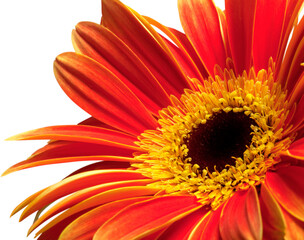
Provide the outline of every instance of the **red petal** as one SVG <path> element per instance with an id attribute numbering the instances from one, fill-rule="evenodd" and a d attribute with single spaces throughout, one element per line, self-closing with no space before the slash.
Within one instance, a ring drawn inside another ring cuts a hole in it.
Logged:
<path id="1" fill-rule="evenodd" d="M 294 26 L 297 22 L 301 7 L 303 3 L 303 0 L 288 0 L 285 12 L 285 15 L 283 27 L 280 44 L 279 50 L 279 54 L 278 58 L 276 62 L 276 75 L 283 69 L 285 64 L 281 67 L 283 57 L 285 57 L 287 44 L 289 41 L 290 34 Z M 280 80 L 286 81 L 286 79 L 284 79 L 280 78 Z M 294 46 L 293 46 L 288 45 L 293 49 L 294 49 Z"/>
<path id="2" fill-rule="evenodd" d="M 146 107 L 150 109 L 153 113 L 157 114 L 159 109 L 166 107 L 170 104 L 170 99 L 159 83 L 143 63 L 131 50 L 128 46 L 115 35 L 105 27 L 98 24 L 87 22 L 82 22 L 77 24 L 76 29 L 73 33 L 73 37 L 74 45 L 77 50 L 99 62 L 117 76 L 122 82 L 126 84 L 129 89 L 144 103 Z"/>
<path id="3" fill-rule="evenodd" d="M 276 61 L 281 35 L 283 28 L 283 23 L 285 15 L 286 0 L 271 0 L 267 1 L 257 1 L 254 31 L 253 51 L 253 55 L 254 65 L 257 72 L 261 69 L 268 69 L 269 58 L 272 57 L 275 63 Z"/>
<path id="4" fill-rule="evenodd" d="M 151 232 L 156 231 L 160 228 L 177 220 L 194 211 L 202 205 L 197 202 L 196 197 L 188 196 L 166 196 L 149 200 L 145 202 L 136 204 L 126 208 L 99 228 L 94 237 L 94 239 L 103 239 L 122 240 L 133 239 L 142 237 Z"/>
<path id="5" fill-rule="evenodd" d="M 98 207 L 81 216 L 74 221 L 66 228 L 64 230 L 60 236 L 60 240 L 92 239 L 97 229 L 105 222 L 112 217 L 121 210 L 126 207 L 134 203 L 144 201 L 150 198 L 148 197 L 142 197 L 138 198 L 131 198 L 109 203 Z"/>
<path id="6" fill-rule="evenodd" d="M 237 74 L 242 74 L 245 69 L 248 72 L 252 64 L 252 54 L 253 36 L 254 20 L 256 8 L 256 0 L 225 0 L 228 33 L 231 52 Z"/>
<path id="7" fill-rule="evenodd" d="M 220 220 L 220 230 L 222 238 L 227 240 L 234 239 L 262 239 L 262 222 L 260 208 L 257 193 L 254 186 L 249 189 L 245 190 L 237 191 L 232 198 L 228 200 L 222 211 L 222 216 Z"/>
<path id="8" fill-rule="evenodd" d="M 284 239 L 286 225 L 282 211 L 279 205 L 270 192 L 265 184 L 262 184 L 261 188 L 260 199 L 259 197 L 261 210 L 263 225 L 263 239 Z"/>
<path id="9" fill-rule="evenodd" d="M 216 240 L 220 240 L 221 238 L 219 230 L 219 223 L 220 217 L 222 210 L 223 205 L 214 211 L 209 211 L 201 220 L 195 227 L 191 232 L 189 236 L 189 240 L 205 239 Z"/>
<path id="10" fill-rule="evenodd" d="M 218 7 L 217 6 L 217 10 L 219 17 L 219 21 L 220 19 L 222 33 L 224 45 L 225 46 L 226 54 L 230 59 L 231 57 L 231 52 L 230 48 L 228 35 L 227 22 L 225 12 L 223 11 Z"/>
<path id="11" fill-rule="evenodd" d="M 90 164 L 75 171 L 66 177 L 66 178 L 83 172 L 91 171 L 96 170 L 100 170 L 105 169 L 103 170 L 112 169 L 117 169 L 126 170 L 130 167 L 130 163 L 128 162 L 109 161 L 100 161 L 102 162 L 98 162 L 91 164 Z"/>
<path id="12" fill-rule="evenodd" d="M 304 168 L 295 166 L 291 166 L 289 167 L 283 167 L 276 170 L 276 172 L 267 172 L 266 177 L 266 183 L 270 190 L 272 194 L 283 207 L 290 213 L 294 216 L 303 221 L 304 219 L 304 185 L 302 184 L 304 180 Z"/>
<path id="13" fill-rule="evenodd" d="M 291 144 L 287 151 L 288 155 L 289 156 L 299 159 L 300 159 L 304 160 L 304 138 L 302 138 L 296 141 Z"/>
<path id="14" fill-rule="evenodd" d="M 210 209 L 205 208 L 201 208 L 192 213 L 185 217 L 171 224 L 157 240 L 181 240 L 188 239 L 189 236 L 191 232 L 196 225 L 206 214 L 209 210 Z"/>
<path id="15" fill-rule="evenodd" d="M 75 53 L 65 53 L 58 56 L 54 63 L 54 73 L 60 85 L 68 96 L 78 105 L 94 117 L 103 122 L 116 128 L 126 132 L 138 135 L 147 129 L 154 129 L 158 126 L 156 121 L 141 102 L 138 99 L 135 94 L 131 92 L 129 88 L 111 72 L 103 66 L 89 58 Z"/>
<path id="16" fill-rule="evenodd" d="M 210 75 L 213 75 L 214 71 L 214 67 L 217 63 L 221 68 L 225 68 L 226 64 L 226 53 L 222 37 L 219 18 L 216 8 L 212 0 L 202 0 L 198 1 L 192 0 L 179 0 L 178 3 L 180 17 L 182 25 L 186 34 L 190 39 L 191 42 L 201 58 L 206 68 Z"/>
<path id="17" fill-rule="evenodd" d="M 94 143 L 111 146 L 118 146 L 122 148 L 134 149 L 135 150 L 140 150 L 140 148 L 136 147 L 134 143 L 137 139 L 121 132 L 100 128 L 88 126 L 70 125 L 65 125 L 61 126 L 54 126 L 42 128 L 34 130 L 19 134 L 6 140 L 39 140 L 46 139 L 59 140 L 76 141 L 88 143 Z"/>
<path id="18" fill-rule="evenodd" d="M 61 181 L 49 187 L 31 202 L 23 212 L 20 219 L 24 219 L 32 213 L 62 197 L 79 190 L 89 187 L 104 183 L 127 180 L 138 179 L 142 179 L 146 178 L 139 173 L 129 170 L 96 170 L 94 171 L 86 172 L 76 175 L 72 176 Z"/>
<path id="19" fill-rule="evenodd" d="M 286 211 L 283 208 L 283 212 L 286 224 L 286 231 L 285 238 L 283 239 L 290 240 L 302 240 L 304 235 L 304 222 L 301 221 L 291 215 Z"/>
<path id="20" fill-rule="evenodd" d="M 85 120 L 79 123 L 78 125 L 85 125 L 99 127 L 117 131 L 119 129 L 114 128 L 114 127 L 102 122 L 97 119 L 93 117 L 90 117 Z"/>
<path id="21" fill-rule="evenodd" d="M 148 68 L 164 88 L 169 95 L 172 94 L 177 96 L 183 92 L 185 88 L 189 88 L 188 79 L 181 70 L 177 63 L 164 42 L 158 34 L 148 22 L 144 18 L 134 11 L 127 7 L 117 0 L 102 0 L 102 24 L 115 34 L 131 48 L 131 49 Z"/>
<path id="22" fill-rule="evenodd" d="M 293 89 L 300 76 L 303 71 L 303 66 L 299 65 L 304 61 L 303 57 L 304 47 L 303 35 L 304 37 L 304 19 L 302 18 L 300 22 L 295 28 L 289 44 L 285 54 L 283 62 L 278 70 L 279 70 L 278 77 L 278 81 L 290 91 Z M 298 1 L 301 2 L 303 1 Z"/>
<path id="23" fill-rule="evenodd" d="M 290 118 L 290 122 L 288 124 L 292 125 L 292 129 L 291 127 L 286 133 L 283 133 L 286 135 L 290 133 L 298 131 L 302 129 L 304 124 L 304 117 L 303 119 L 304 113 L 304 95 L 302 95 L 300 100 L 298 101 L 296 106 L 295 113 L 291 113 L 289 114 L 293 114 L 291 120 Z"/>
<path id="24" fill-rule="evenodd" d="M 292 90 L 287 93 L 288 95 L 288 103 L 289 103 L 287 108 L 291 109 L 295 104 L 299 102 L 301 98 L 304 94 L 304 72 L 302 72 L 301 76 L 299 78 L 296 82 Z"/>

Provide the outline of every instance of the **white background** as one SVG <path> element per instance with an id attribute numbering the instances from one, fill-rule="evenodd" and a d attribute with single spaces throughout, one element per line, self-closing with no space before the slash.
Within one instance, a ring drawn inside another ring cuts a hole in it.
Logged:
<path id="1" fill-rule="evenodd" d="M 16 0 L 14 1 L 1 1 L 0 6 L 0 113 L 0 173 L 4 172 L 9 166 L 26 159 L 29 155 L 45 143 L 40 141 L 27 141 L 13 142 L 3 141 L 8 137 L 29 130 L 46 126 L 66 124 L 76 124 L 89 116 L 74 104 L 63 92 L 55 80 L 52 67 L 55 57 L 62 52 L 73 51 L 70 39 L 71 31 L 79 21 L 90 21 L 98 23 L 101 17 L 101 5 L 100 0 L 54 0 L 50 1 L 28 0 Z M 18 203 L 33 193 L 45 187 L 58 181 L 85 163 L 46 166 L 22 171 L 0 178 L 0 239 L 7 240 L 19 240 L 26 239 L 26 233 L 34 218 L 30 217 L 21 223 L 18 223 L 19 214 L 9 219 L 10 213 Z M 178 16 L 176 0 L 121 0 L 141 14 L 150 16 L 164 24 L 181 30 Z M 33 233 L 27 239 L 33 239 Z"/>

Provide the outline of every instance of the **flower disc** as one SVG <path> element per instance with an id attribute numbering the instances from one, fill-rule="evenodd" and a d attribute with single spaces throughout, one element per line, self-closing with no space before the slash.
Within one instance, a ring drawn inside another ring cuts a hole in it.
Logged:
<path id="1" fill-rule="evenodd" d="M 265 178 L 266 170 L 278 163 L 277 152 L 287 148 L 291 142 L 291 138 L 283 138 L 283 127 L 287 112 L 283 111 L 286 104 L 285 98 L 286 94 L 282 92 L 279 84 L 273 83 L 273 75 L 271 70 L 268 74 L 264 69 L 256 75 L 252 69 L 248 76 L 245 71 L 242 76 L 236 77 L 232 71 L 225 70 L 224 80 L 217 76 L 215 80 L 211 77 L 202 84 L 193 79 L 197 91 L 186 90 L 179 100 L 172 96 L 173 105 L 161 110 L 159 122 L 162 128 L 155 130 L 150 130 L 141 135 L 139 144 L 147 153 L 136 156 L 144 162 L 132 165 L 145 175 L 157 181 L 150 185 L 160 187 L 168 193 L 186 192 L 196 195 L 203 204 L 209 204 L 216 209 L 223 201 L 230 197 L 239 189 L 247 189 L 253 185 L 257 186 L 263 182 Z"/>

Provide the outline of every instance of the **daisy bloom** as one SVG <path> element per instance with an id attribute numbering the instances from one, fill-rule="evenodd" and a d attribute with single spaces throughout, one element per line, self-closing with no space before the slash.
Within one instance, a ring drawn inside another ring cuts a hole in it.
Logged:
<path id="1" fill-rule="evenodd" d="M 13 214 L 23 209 L 21 220 L 36 212 L 36 218 L 28 233 L 39 227 L 37 234 L 39 240 L 80 240 L 189 239 L 304 239 L 304 66 L 304 18 L 298 20 L 303 1 L 295 0 L 225 0 L 225 12 L 215 6 L 212 0 L 178 0 L 179 15 L 185 34 L 165 26 L 148 17 L 143 16 L 116 0 L 102 0 L 102 23 L 80 22 L 73 31 L 72 39 L 75 52 L 59 54 L 54 63 L 54 73 L 64 92 L 91 117 L 76 125 L 51 126 L 23 133 L 9 139 L 16 140 L 50 139 L 49 143 L 34 153 L 28 159 L 9 168 L 4 174 L 43 165 L 92 160 L 97 161 L 72 173 L 62 180 L 28 197 L 14 210 Z"/>

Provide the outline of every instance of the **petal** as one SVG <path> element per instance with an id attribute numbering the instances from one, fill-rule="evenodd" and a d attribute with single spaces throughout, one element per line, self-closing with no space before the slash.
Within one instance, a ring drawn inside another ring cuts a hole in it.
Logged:
<path id="1" fill-rule="evenodd" d="M 167 107 L 170 103 L 169 97 L 156 79 L 143 63 L 131 50 L 126 44 L 104 26 L 98 24 L 87 22 L 82 22 L 77 24 L 75 31 L 73 31 L 73 41 L 76 51 L 80 52 L 92 58 L 108 69 L 122 81 L 145 105 L 148 108 L 155 114 L 162 108 Z"/>
<path id="2" fill-rule="evenodd" d="M 135 198 L 125 199 L 113 202 L 97 207 L 83 215 L 78 218 L 74 221 L 67 227 L 64 230 L 60 236 L 59 240 L 65 240 L 88 239 L 92 239 L 97 229 L 102 225 L 109 219 L 113 217 L 113 216 L 124 208 L 134 203 L 144 201 L 149 199 L 149 197 L 141 197 Z M 85 236 L 85 238 L 82 237 Z"/>
<path id="3" fill-rule="evenodd" d="M 145 186 L 153 181 L 150 180 L 129 180 L 125 181 L 119 181 L 111 183 L 107 183 L 94 186 L 83 189 L 76 192 L 70 195 L 56 204 L 54 205 L 50 208 L 42 215 L 36 220 L 29 230 L 29 232 L 31 232 L 47 220 L 54 216 L 55 215 L 81 202 L 86 200 L 93 196 L 97 195 L 101 193 L 115 189 L 124 188 L 124 187 Z"/>
<path id="4" fill-rule="evenodd" d="M 19 134 L 15 136 L 9 138 L 6 140 L 39 140 L 46 139 L 59 140 L 76 141 L 88 143 L 94 143 L 111 146 L 118 146 L 122 148 L 134 149 L 140 151 L 140 148 L 136 147 L 134 143 L 137 139 L 132 136 L 128 135 L 121 132 L 100 128 L 88 126 L 68 125 L 63 125 L 61 126 L 55 126 L 42 128 L 34 130 Z"/>
<path id="5" fill-rule="evenodd" d="M 34 212 L 47 205 L 62 197 L 79 190 L 89 187 L 104 183 L 127 180 L 138 179 L 144 179 L 145 177 L 141 175 L 141 174 L 131 170 L 96 170 L 94 171 L 86 172 L 72 176 L 61 181 L 49 187 L 31 202 L 23 212 L 20 218 L 22 220 Z"/>
<path id="6" fill-rule="evenodd" d="M 304 40 L 303 42 L 304 30 L 304 19 L 302 18 L 295 28 L 291 38 L 282 63 L 279 69 L 278 76 L 278 81 L 290 91 L 293 89 L 303 70 L 303 66 L 299 65 L 303 62 Z M 298 1 L 301 2 L 303 1 Z"/>
<path id="7" fill-rule="evenodd" d="M 304 138 L 302 138 L 292 143 L 286 152 L 285 155 L 298 159 L 304 160 Z"/>
<path id="8" fill-rule="evenodd" d="M 174 56 L 185 72 L 187 76 L 191 77 L 195 77 L 201 80 L 201 81 L 209 76 L 201 60 L 189 40 L 185 34 L 175 29 L 167 27 L 158 22 L 151 18 L 145 16 L 145 18 L 149 23 L 157 28 L 163 32 L 177 47 L 173 49 L 173 45 L 169 40 L 165 41 Z"/>
<path id="9" fill-rule="evenodd" d="M 181 70 L 168 48 L 159 35 L 145 19 L 137 13 L 124 5 L 119 0 L 102 0 L 102 24 L 116 35 L 130 47 L 132 51 L 136 54 L 152 73 L 164 88 L 169 95 L 172 94 L 178 96 L 184 91 L 184 88 L 189 88 L 190 86 L 187 78 Z"/>
<path id="10" fill-rule="evenodd" d="M 123 240 L 139 238 L 144 236 L 149 233 L 156 231 L 160 228 L 173 222 L 183 217 L 201 207 L 201 204 L 197 202 L 196 197 L 188 196 L 167 196 L 157 198 L 133 205 L 126 208 L 99 228 L 93 239 L 102 239 Z"/>
<path id="11" fill-rule="evenodd" d="M 236 192 L 233 197 L 228 200 L 222 211 L 222 216 L 220 220 L 220 229 L 221 235 L 223 239 L 262 239 L 262 222 L 260 208 L 257 193 L 255 187 L 252 187 L 247 190 L 241 190 Z"/>
<path id="12" fill-rule="evenodd" d="M 288 122 L 288 125 L 291 125 L 291 128 L 290 128 L 284 133 L 286 137 L 289 133 L 292 133 L 298 131 L 302 129 L 304 124 L 304 117 L 303 119 L 304 113 L 304 95 L 302 95 L 300 100 L 297 103 L 296 108 L 294 113 L 291 112 L 290 114 L 292 114 L 292 118 L 290 118 L 290 122 Z"/>
<path id="13" fill-rule="evenodd" d="M 298 20 L 298 15 L 299 17 L 301 6 L 302 8 L 303 0 L 288 0 L 287 3 L 285 11 L 285 15 L 283 27 L 280 44 L 279 50 L 279 54 L 278 58 L 276 62 L 276 74 L 277 76 L 278 72 L 282 70 L 281 63 L 282 65 L 282 59 L 285 58 L 286 51 L 286 47 L 290 39 L 290 34 Z M 280 80 L 284 80 L 285 81 L 287 79 L 281 79 L 280 77 Z M 292 50 L 295 47 L 291 47 Z"/>
<path id="14" fill-rule="evenodd" d="M 287 108 L 292 108 L 295 104 L 299 102 L 301 98 L 304 94 L 304 72 L 302 72 L 301 76 L 299 78 L 296 82 L 293 89 L 287 93 L 288 99 L 288 103 L 289 103 Z"/>
<path id="15" fill-rule="evenodd" d="M 282 211 L 279 205 L 272 195 L 269 190 L 265 184 L 262 184 L 261 189 L 260 196 L 259 201 L 260 199 L 260 205 L 262 217 L 263 225 L 263 239 L 270 239 L 277 240 L 284 239 L 285 233 L 286 224 L 285 221 Z"/>
<path id="16" fill-rule="evenodd" d="M 56 225 L 56 226 L 42 233 L 38 238 L 38 240 L 52 240 L 59 239 L 59 237 L 63 230 L 72 222 L 80 216 L 86 213 L 88 211 L 82 211 L 84 212 L 80 212 L 68 218 L 63 221 L 62 221 L 60 225 Z M 34 237 L 36 237 L 39 235 L 37 234 L 38 235 Z"/>
<path id="17" fill-rule="evenodd" d="M 256 7 L 256 0 L 226 0 L 225 2 L 227 23 L 228 34 L 232 57 L 234 62 L 235 68 L 237 74 L 242 74 L 245 69 L 248 73 L 252 63 L 252 56 L 253 34 L 254 22 Z"/>
<path id="18" fill-rule="evenodd" d="M 290 240 L 302 240 L 304 235 L 304 222 L 299 220 L 293 216 L 283 209 L 283 212 L 286 224 L 286 231 L 285 238 L 283 239 Z"/>
<path id="19" fill-rule="evenodd" d="M 218 64 L 221 68 L 225 68 L 226 64 L 226 53 L 222 37 L 219 18 L 216 8 L 212 0 L 201 0 L 197 1 L 193 0 L 179 0 L 178 3 L 179 12 L 182 25 L 185 32 L 188 37 L 201 58 L 206 68 L 210 75 L 213 75 L 215 65 Z"/>
<path id="20" fill-rule="evenodd" d="M 226 55 L 229 57 L 227 58 L 231 58 L 231 53 L 229 41 L 228 35 L 227 22 L 225 12 L 223 11 L 218 7 L 217 6 L 217 11 L 218 13 L 221 26 L 222 35 L 225 48 L 226 52 Z M 227 65 L 227 61 L 226 59 L 226 63 Z M 229 67 L 228 65 L 227 67 Z"/>
<path id="21" fill-rule="evenodd" d="M 274 172 L 267 172 L 266 177 L 266 183 L 269 189 L 272 194 L 276 199 L 285 209 L 287 211 L 295 217 L 303 221 L 304 221 L 304 186 L 303 184 L 304 168 L 295 166 L 291 166 L 289 167 L 283 167 L 278 169 Z"/>
<path id="22" fill-rule="evenodd" d="M 158 126 L 156 121 L 145 107 L 123 82 L 118 79 L 113 73 L 97 62 L 85 56 L 74 53 L 63 53 L 57 57 L 54 63 L 54 72 L 57 80 L 64 91 L 75 103 L 94 117 L 103 122 L 109 125 L 126 132 L 138 135 L 147 129 L 154 129 Z"/>
<path id="23" fill-rule="evenodd" d="M 130 168 L 130 163 L 128 162 L 109 161 L 100 161 L 102 162 L 98 162 L 87 165 L 75 171 L 66 177 L 66 178 L 80 173 L 96 170 L 102 170 L 102 169 L 106 170 L 111 169 L 115 169 L 128 170 L 129 166 Z"/>
<path id="24" fill-rule="evenodd" d="M 18 212 L 25 207 L 30 203 L 38 196 L 44 191 L 47 190 L 45 189 L 47 188 L 43 189 L 33 194 L 24 200 L 12 211 L 11 216 L 15 215 Z"/>
<path id="25" fill-rule="evenodd" d="M 61 225 L 61 222 L 73 215 L 85 210 L 86 210 L 111 202 L 117 201 L 123 199 L 138 197 L 145 196 L 153 196 L 160 190 L 158 189 L 145 186 L 134 186 L 132 187 L 126 187 L 113 189 L 96 195 L 77 204 L 67 210 L 55 218 L 40 230 L 37 234 L 41 234 L 41 233 L 50 229 L 57 225 Z"/>
<path id="26" fill-rule="evenodd" d="M 272 57 L 275 63 L 276 61 L 281 35 L 283 28 L 284 17 L 285 17 L 286 0 L 270 0 L 266 1 L 257 1 L 255 21 L 254 30 L 253 53 L 253 57 L 254 65 L 257 72 L 261 69 L 268 69 L 269 58 Z"/>
<path id="27" fill-rule="evenodd" d="M 190 233 L 189 240 L 205 239 L 216 240 L 220 240 L 221 238 L 219 230 L 219 222 L 222 209 L 221 205 L 219 208 L 214 211 L 209 211 L 201 220 Z"/>
<path id="28" fill-rule="evenodd" d="M 206 214 L 209 210 L 208 208 L 200 208 L 187 216 L 177 221 L 172 224 L 165 230 L 161 236 L 156 239 L 159 240 L 179 240 L 188 239 L 189 236 L 191 232 L 196 225 Z"/>

